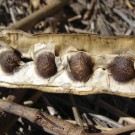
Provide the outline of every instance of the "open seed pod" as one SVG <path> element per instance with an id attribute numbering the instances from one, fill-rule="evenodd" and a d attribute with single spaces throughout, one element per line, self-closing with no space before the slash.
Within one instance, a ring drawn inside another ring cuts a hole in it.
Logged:
<path id="1" fill-rule="evenodd" d="M 21 55 L 20 61 L 24 61 L 24 58 L 29 60 L 25 61 L 23 65 L 19 65 L 19 70 L 15 70 L 13 75 L 8 75 L 2 67 L 0 70 L 0 87 L 23 88 L 34 88 L 41 91 L 57 93 L 69 93 L 81 95 L 100 93 L 106 93 L 129 97 L 135 97 L 135 75 L 134 71 L 135 47 L 135 36 L 113 36 L 115 37 L 107 36 L 109 37 L 87 34 L 52 34 L 32 35 L 19 31 L 9 31 L 3 30 L 0 35 L 0 42 L 4 42 L 5 45 L 12 50 L 17 50 Z M 0 52 L 5 51 L 0 48 Z"/>

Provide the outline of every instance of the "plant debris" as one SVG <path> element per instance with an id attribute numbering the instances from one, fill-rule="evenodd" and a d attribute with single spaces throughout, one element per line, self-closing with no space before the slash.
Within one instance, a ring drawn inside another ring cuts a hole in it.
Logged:
<path id="1" fill-rule="evenodd" d="M 82 96 L 63 94 L 53 94 L 40 92 L 35 90 L 23 89 L 14 89 L 0 88 L 0 96 L 4 101 L 0 100 L 0 105 L 9 102 L 11 106 L 9 110 L 2 109 L 0 106 L 1 111 L 0 112 L 0 131 L 1 135 L 3 134 L 10 135 L 14 134 L 17 135 L 33 135 L 40 134 L 44 135 L 49 134 L 48 130 L 44 130 L 39 126 L 27 120 L 21 117 L 24 117 L 15 113 L 11 108 L 13 107 L 11 102 L 13 102 L 27 106 L 29 111 L 31 106 L 32 107 L 48 113 L 53 116 L 58 120 L 60 119 L 73 125 L 77 125 L 81 129 L 87 129 L 88 133 L 109 134 L 135 134 L 135 100 L 133 99 L 111 95 L 102 94 Z M 72 0 L 68 1 L 64 0 L 64 4 L 59 0 L 55 1 L 51 0 L 22 0 L 18 1 L 12 0 L 0 0 L 0 29 L 20 29 L 30 33 L 38 34 L 39 33 L 89 33 L 105 35 L 135 35 L 135 0 L 118 0 L 120 1 L 112 0 L 96 0 Z M 43 10 L 42 14 L 39 14 L 39 10 Z M 10 113 L 6 113 L 2 111 L 10 112 Z M 11 113 L 15 114 L 16 115 L 9 114 Z"/>

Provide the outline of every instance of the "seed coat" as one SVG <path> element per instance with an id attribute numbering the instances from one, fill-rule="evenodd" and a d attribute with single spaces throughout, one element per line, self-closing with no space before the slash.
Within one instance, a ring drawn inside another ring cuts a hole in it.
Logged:
<path id="1" fill-rule="evenodd" d="M 41 54 L 37 57 L 37 58 L 36 62 L 37 70 L 40 75 L 45 78 L 48 78 L 54 75 L 55 73 L 56 75 L 57 69 L 55 62 L 55 58 L 54 54 L 53 54 L 49 52 L 45 52 Z"/>
<path id="2" fill-rule="evenodd" d="M 109 69 L 111 73 L 111 74 L 114 79 L 115 80 L 119 82 L 127 82 L 133 79 L 135 76 L 134 64 L 132 60 L 128 58 L 122 57 L 116 57 L 113 62 L 109 65 Z"/>
<path id="3" fill-rule="evenodd" d="M 72 56 L 70 60 L 69 59 L 69 64 L 71 71 L 71 73 L 74 79 L 81 82 L 87 82 L 91 75 L 92 75 L 93 71 L 93 67 L 94 65 L 90 57 L 88 57 L 85 53 L 81 52 L 79 53 L 75 54 L 77 55 Z"/>
<path id="4" fill-rule="evenodd" d="M 13 73 L 14 70 L 18 67 L 19 67 L 20 63 L 20 59 L 21 60 L 19 56 L 20 55 L 16 55 L 18 54 L 14 52 L 16 51 L 4 51 L 6 52 L 2 52 L 0 55 L 0 63 L 1 67 L 3 70 L 4 71 L 7 73 Z"/>

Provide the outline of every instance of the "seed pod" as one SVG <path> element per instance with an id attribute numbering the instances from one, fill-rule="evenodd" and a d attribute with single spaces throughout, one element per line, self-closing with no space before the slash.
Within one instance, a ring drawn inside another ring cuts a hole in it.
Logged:
<path id="1" fill-rule="evenodd" d="M 73 76 L 75 80 L 83 82 L 89 81 L 88 80 L 93 72 L 93 67 L 94 65 L 90 57 L 88 57 L 85 53 L 81 52 L 79 53 L 75 54 L 77 55 L 72 56 L 70 60 L 69 61 L 69 65 L 71 70 L 72 76 Z"/>
<path id="2" fill-rule="evenodd" d="M 113 62 L 109 65 L 109 69 L 114 79 L 119 82 L 127 82 L 134 78 L 135 76 L 134 65 L 133 61 L 128 58 L 120 57 L 116 57 Z"/>
<path id="3" fill-rule="evenodd" d="M 57 68 L 55 62 L 55 58 L 54 54 L 53 54 L 49 52 L 45 52 L 43 53 L 38 55 L 36 62 L 37 70 L 40 75 L 45 78 L 48 78 L 52 76 L 57 72 Z"/>
<path id="4" fill-rule="evenodd" d="M 7 73 L 13 73 L 14 70 L 18 67 L 19 67 L 20 61 L 21 60 L 18 54 L 14 51 L 8 50 L 9 51 L 5 51 L 0 54 L 0 63 L 1 67 L 3 70 L 4 71 Z"/>

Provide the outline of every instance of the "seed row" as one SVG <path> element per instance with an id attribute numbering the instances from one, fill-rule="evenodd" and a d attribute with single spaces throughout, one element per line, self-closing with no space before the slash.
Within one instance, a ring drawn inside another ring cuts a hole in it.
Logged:
<path id="1" fill-rule="evenodd" d="M 72 56 L 71 57 L 69 60 L 70 73 L 75 80 L 78 81 L 83 82 L 87 82 L 92 75 L 93 73 L 94 62 L 93 62 L 92 58 L 85 53 L 83 52 L 78 52 L 78 53 Z M 109 64 L 108 69 L 114 79 L 115 80 L 119 82 L 127 82 L 133 79 L 135 76 L 134 64 L 131 58 L 122 57 L 118 56 L 120 57 L 117 57 Z M 52 76 L 57 73 L 57 67 L 55 61 L 55 56 L 53 53 L 49 52 L 44 52 L 37 56 L 37 57 L 35 61 L 36 67 L 38 74 L 44 78 L 48 78 Z M 14 51 L 12 50 L 9 51 L 9 50 L 0 54 L 0 64 L 3 71 L 10 74 L 13 74 L 14 70 L 20 66 L 21 57 Z"/>

